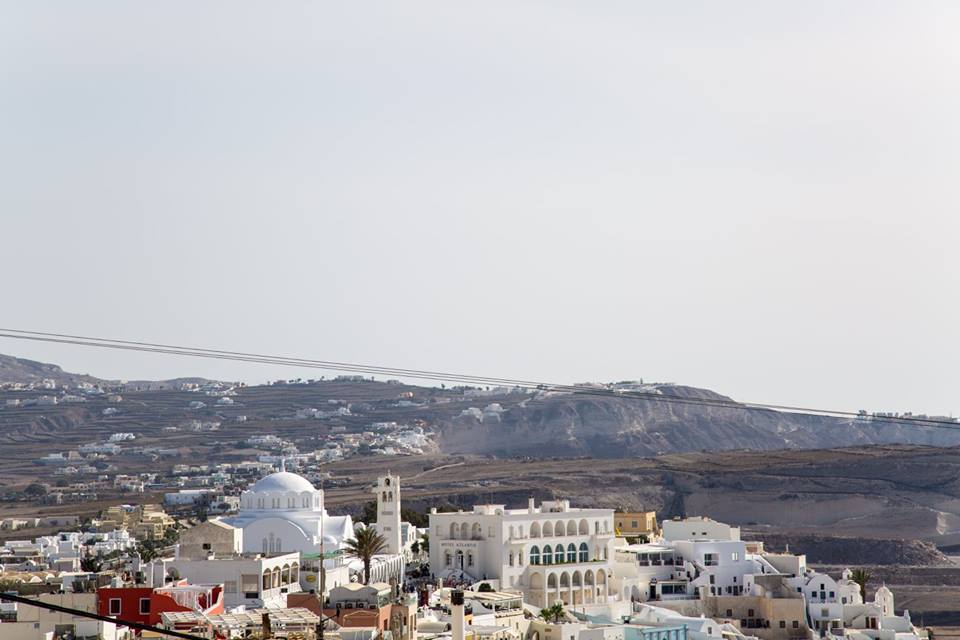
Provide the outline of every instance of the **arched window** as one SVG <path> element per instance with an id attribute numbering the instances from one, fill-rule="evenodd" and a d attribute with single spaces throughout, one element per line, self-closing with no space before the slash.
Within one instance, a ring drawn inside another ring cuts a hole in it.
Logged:
<path id="1" fill-rule="evenodd" d="M 567 562 L 573 563 L 577 561 L 577 553 L 575 545 L 571 542 L 567 547 Z"/>
<path id="2" fill-rule="evenodd" d="M 565 524 L 561 521 L 556 523 L 554 527 L 554 534 L 559 537 L 566 535 L 565 530 Z"/>
<path id="3" fill-rule="evenodd" d="M 299 583 L 299 564 L 295 561 L 291 566 L 291 572 L 290 577 L 291 583 Z"/>
<path id="4" fill-rule="evenodd" d="M 539 523 L 535 522 L 531 525 L 530 532 L 530 538 L 539 538 L 541 535 L 541 531 Z"/>
<path id="5" fill-rule="evenodd" d="M 562 544 L 557 544 L 555 548 L 554 557 L 554 564 L 562 564 L 564 561 L 564 548 Z"/>
<path id="6" fill-rule="evenodd" d="M 267 590 L 271 588 L 271 573 L 269 569 L 265 569 L 262 576 L 262 589 Z"/>
<path id="7" fill-rule="evenodd" d="M 543 549 L 543 553 L 542 558 L 543 564 L 552 564 L 553 560 L 553 554 L 552 556 L 553 551 L 551 545 L 545 545 Z"/>
<path id="8" fill-rule="evenodd" d="M 535 545 L 531 547 L 529 554 L 529 561 L 531 565 L 540 565 L 540 551 L 539 546 Z"/>
<path id="9" fill-rule="evenodd" d="M 579 562 L 589 562 L 589 550 L 588 546 L 585 542 L 580 544 L 579 549 Z"/>
<path id="10" fill-rule="evenodd" d="M 310 499 L 308 496 L 304 496 L 302 502 L 303 507 L 307 508 L 310 507 Z"/>
<path id="11" fill-rule="evenodd" d="M 456 539 L 458 534 L 458 527 L 456 523 L 451 523 L 449 529 L 449 539 Z"/>
<path id="12" fill-rule="evenodd" d="M 452 562 L 452 560 L 451 555 L 449 551 L 445 551 L 445 566 L 451 566 Z"/>

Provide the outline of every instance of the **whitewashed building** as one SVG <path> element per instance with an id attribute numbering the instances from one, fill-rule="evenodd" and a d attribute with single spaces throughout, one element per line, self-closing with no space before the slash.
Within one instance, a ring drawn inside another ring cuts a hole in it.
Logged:
<path id="1" fill-rule="evenodd" d="M 544 606 L 558 601 L 577 606 L 609 603 L 614 599 L 609 590 L 611 567 L 611 545 L 614 538 L 613 509 L 572 508 L 567 500 L 545 501 L 538 508 L 532 498 L 525 509 L 508 509 L 503 505 L 476 505 L 471 512 L 430 513 L 430 566 L 438 577 L 469 582 L 490 581 L 501 589 L 522 591 L 525 601 L 536 606 Z"/>
<path id="2" fill-rule="evenodd" d="M 323 500 L 323 491 L 315 488 L 305 477 L 282 470 L 262 478 L 241 494 L 239 514 L 223 520 L 227 523 L 244 530 L 244 551 L 250 553 L 278 553 L 288 551 L 299 551 L 309 553 L 332 552 L 343 548 L 345 541 L 353 537 L 353 524 L 351 516 L 332 516 L 326 512 Z"/>

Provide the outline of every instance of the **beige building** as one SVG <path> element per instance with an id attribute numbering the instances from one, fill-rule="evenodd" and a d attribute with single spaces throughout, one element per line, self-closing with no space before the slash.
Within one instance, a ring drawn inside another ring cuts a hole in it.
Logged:
<path id="1" fill-rule="evenodd" d="M 180 534 L 179 551 L 180 557 L 195 559 L 204 559 L 212 554 L 216 557 L 229 557 L 241 554 L 243 546 L 243 529 L 232 526 L 218 519 L 211 519 L 184 531 Z"/>
<path id="2" fill-rule="evenodd" d="M 748 636 L 755 636 L 763 640 L 796 640 L 809 637 L 810 630 L 806 622 L 806 603 L 801 594 L 783 589 L 779 592 L 769 594 L 773 597 L 753 596 L 707 596 L 703 603 L 703 614 L 722 623 L 727 622 L 740 629 L 742 633 Z"/>
<path id="3" fill-rule="evenodd" d="M 638 512 L 614 512 L 614 526 L 618 537 L 637 537 L 643 535 L 650 537 L 655 534 L 659 533 L 659 529 L 655 511 L 642 511 Z"/>
<path id="4" fill-rule="evenodd" d="M 131 507 L 123 505 L 112 506 L 107 509 L 97 528 L 101 532 L 108 532 L 117 529 L 125 529 L 134 537 L 140 540 L 153 540 L 162 539 L 168 528 L 175 526 L 175 520 L 170 516 L 157 504 L 148 504 Z"/>

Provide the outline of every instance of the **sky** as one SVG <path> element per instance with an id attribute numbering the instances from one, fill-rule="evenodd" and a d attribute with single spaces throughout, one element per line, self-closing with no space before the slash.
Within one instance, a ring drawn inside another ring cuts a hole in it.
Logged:
<path id="1" fill-rule="evenodd" d="M 960 414 L 960 179 L 960 4 L 949 2 L 363 2 L 21 2 L 2 0 L 0 15 L 0 326 L 551 382 L 639 379 L 701 385 L 741 400 L 844 408 Z M 313 371 L 0 340 L 0 353 L 54 362 L 71 371 L 125 379 L 195 375 L 249 381 L 322 375 Z"/>

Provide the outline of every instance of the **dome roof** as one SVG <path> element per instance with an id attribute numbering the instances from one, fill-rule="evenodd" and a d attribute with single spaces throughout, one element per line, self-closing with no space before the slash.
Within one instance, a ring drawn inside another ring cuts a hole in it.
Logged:
<path id="1" fill-rule="evenodd" d="M 297 474 L 285 471 L 281 471 L 269 475 L 257 481 L 249 490 L 259 493 L 295 492 L 299 493 L 307 491 L 313 492 L 316 491 L 315 487 L 305 478 Z"/>

